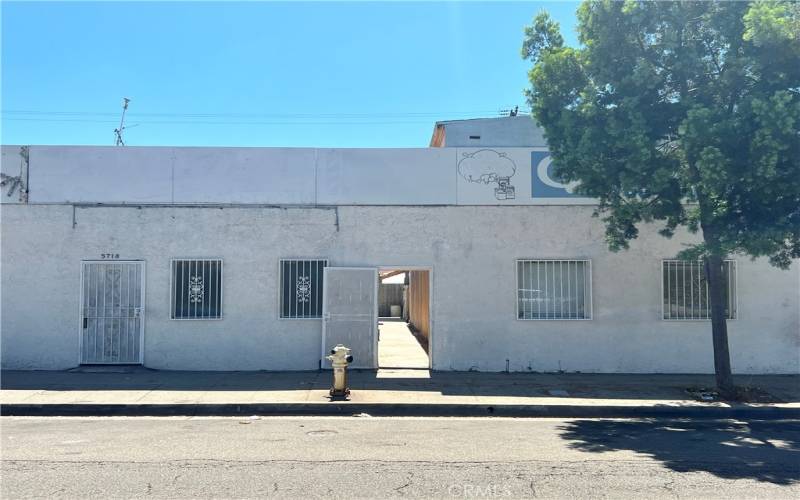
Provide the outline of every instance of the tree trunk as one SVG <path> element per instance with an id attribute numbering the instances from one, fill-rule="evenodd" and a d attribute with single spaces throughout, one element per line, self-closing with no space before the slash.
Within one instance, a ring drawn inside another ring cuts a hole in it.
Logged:
<path id="1" fill-rule="evenodd" d="M 725 304 L 724 288 L 726 284 L 724 280 L 723 258 L 718 255 L 710 255 L 705 260 L 705 272 L 709 289 L 709 297 L 711 309 L 711 321 L 713 342 L 716 382 L 720 395 L 727 399 L 734 398 L 735 392 L 731 369 L 728 340 Z"/>

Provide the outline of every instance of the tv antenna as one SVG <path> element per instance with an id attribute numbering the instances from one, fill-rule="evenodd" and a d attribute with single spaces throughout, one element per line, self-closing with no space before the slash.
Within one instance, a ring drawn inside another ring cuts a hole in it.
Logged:
<path id="1" fill-rule="evenodd" d="M 124 146 L 125 144 L 123 138 L 123 132 L 125 129 L 124 123 L 125 115 L 130 99 L 124 96 L 123 101 L 123 109 L 119 128 L 113 130 L 116 138 L 115 145 L 118 146 Z"/>

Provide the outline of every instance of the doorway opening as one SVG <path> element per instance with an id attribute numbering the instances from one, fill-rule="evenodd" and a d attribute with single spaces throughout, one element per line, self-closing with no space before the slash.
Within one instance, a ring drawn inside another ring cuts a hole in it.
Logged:
<path id="1" fill-rule="evenodd" d="M 379 273 L 378 302 L 378 367 L 384 369 L 429 369 L 431 365 L 431 324 L 430 320 L 431 286 L 431 270 L 427 268 L 380 268 Z"/>

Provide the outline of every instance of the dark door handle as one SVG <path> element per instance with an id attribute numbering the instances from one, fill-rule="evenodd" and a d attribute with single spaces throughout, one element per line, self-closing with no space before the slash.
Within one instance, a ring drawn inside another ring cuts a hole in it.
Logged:
<path id="1" fill-rule="evenodd" d="M 88 319 L 89 318 L 85 317 L 83 319 L 83 329 L 86 329 L 88 326 Z"/>

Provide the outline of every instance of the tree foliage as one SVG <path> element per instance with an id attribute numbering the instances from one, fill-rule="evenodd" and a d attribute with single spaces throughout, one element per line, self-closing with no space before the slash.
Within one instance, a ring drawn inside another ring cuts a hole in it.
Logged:
<path id="1" fill-rule="evenodd" d="M 669 238 L 680 225 L 703 235 L 703 242 L 683 251 L 681 257 L 722 256 L 735 253 L 769 257 L 774 265 L 785 268 L 800 255 L 800 8 L 793 2 L 699 2 L 585 1 L 578 9 L 579 47 L 565 47 L 558 25 L 542 12 L 526 30 L 521 55 L 534 63 L 529 75 L 532 87 L 526 92 L 535 118 L 543 126 L 554 162 L 556 175 L 566 182 L 579 181 L 577 192 L 600 199 L 598 211 L 606 224 L 606 236 L 611 250 L 624 249 L 638 234 L 640 223 L 659 221 L 661 233 Z"/>

